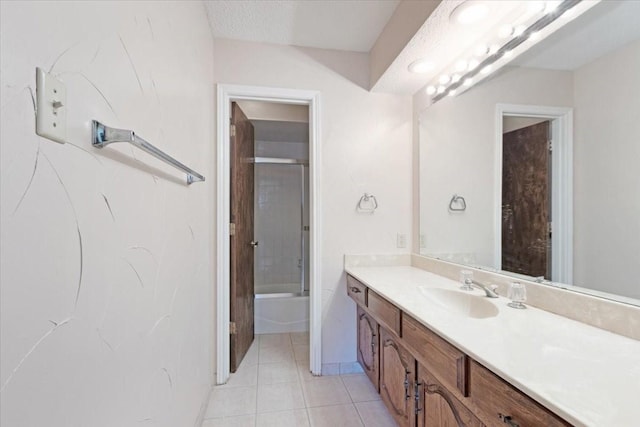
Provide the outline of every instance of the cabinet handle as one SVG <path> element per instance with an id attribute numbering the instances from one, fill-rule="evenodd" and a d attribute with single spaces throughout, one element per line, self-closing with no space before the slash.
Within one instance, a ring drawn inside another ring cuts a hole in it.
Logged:
<path id="1" fill-rule="evenodd" d="M 361 293 L 361 290 L 358 288 L 356 287 L 352 287 L 350 288 L 351 292 L 356 293 Z"/>
<path id="2" fill-rule="evenodd" d="M 404 382 L 405 392 L 405 400 L 407 400 L 408 401 L 411 397 L 409 391 L 409 386 L 410 384 L 408 376 L 409 372 L 407 371 L 405 371 L 405 378 Z"/>
<path id="3" fill-rule="evenodd" d="M 519 427 L 519 424 L 515 423 L 516 422 L 512 421 L 512 417 L 507 415 L 504 415 L 500 413 L 499 412 L 498 416 L 503 422 L 504 423 L 511 427 Z"/>

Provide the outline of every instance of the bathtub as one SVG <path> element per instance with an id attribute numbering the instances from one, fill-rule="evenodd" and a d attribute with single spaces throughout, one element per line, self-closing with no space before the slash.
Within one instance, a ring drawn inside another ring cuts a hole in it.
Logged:
<path id="1" fill-rule="evenodd" d="M 255 316 L 254 321 L 256 334 L 299 332 L 309 331 L 309 300 L 308 291 L 302 292 L 278 292 L 276 291 L 293 290 L 291 287 L 273 285 L 273 292 L 269 293 L 257 293 L 255 296 Z M 260 287 L 261 291 L 264 291 L 264 287 Z M 299 291 L 300 284 L 297 285 Z"/>

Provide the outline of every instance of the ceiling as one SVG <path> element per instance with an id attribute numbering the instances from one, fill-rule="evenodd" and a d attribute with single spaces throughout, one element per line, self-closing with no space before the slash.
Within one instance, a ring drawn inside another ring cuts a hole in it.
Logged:
<path id="1" fill-rule="evenodd" d="M 248 1 L 208 0 L 205 3 L 214 38 L 221 38 L 330 49 L 363 52 L 369 52 L 389 19 L 401 0 L 333 0 L 275 1 L 257 0 Z"/>

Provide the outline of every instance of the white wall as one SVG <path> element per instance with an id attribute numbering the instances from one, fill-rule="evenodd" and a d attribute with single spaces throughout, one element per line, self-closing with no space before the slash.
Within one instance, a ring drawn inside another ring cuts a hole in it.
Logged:
<path id="1" fill-rule="evenodd" d="M 323 304 L 323 363 L 348 362 L 355 361 L 355 306 L 346 294 L 345 275 L 343 271 L 343 254 L 348 253 L 408 253 L 411 242 L 411 139 L 412 131 L 410 98 L 384 94 L 373 94 L 362 88 L 368 86 L 368 56 L 364 54 L 224 40 L 215 40 L 215 76 L 218 83 L 238 84 L 316 90 L 321 91 L 322 117 L 321 137 L 322 163 L 320 167 L 322 192 L 319 196 L 322 207 L 322 255 L 321 268 Z M 356 203 L 365 191 L 377 196 L 380 207 L 373 216 L 355 213 Z M 406 233 L 410 239 L 407 249 L 396 249 L 396 232 Z"/>
<path id="2" fill-rule="evenodd" d="M 213 46 L 203 4 L 195 2 L 4 2 L 0 3 L 1 26 L 1 303 L 1 425 L 6 426 L 192 426 L 212 380 L 212 249 L 211 232 L 213 174 L 211 162 L 214 125 Z M 49 70 L 67 85 L 68 143 L 61 145 L 35 136 L 33 106 L 36 65 Z M 101 151 L 90 146 L 90 120 L 95 118 L 115 127 L 129 128 L 208 177 L 206 182 L 187 187 L 180 172 L 129 146 L 111 146 Z"/>
<path id="3" fill-rule="evenodd" d="M 574 79 L 575 103 L 574 182 L 574 236 L 575 240 L 574 261 L 574 280 L 576 284 L 589 287 L 596 286 L 600 290 L 640 299 L 640 282 L 632 271 L 640 262 L 640 175 L 639 171 L 640 153 L 640 86 L 637 81 L 640 74 L 640 40 L 625 47 L 575 71 Z"/>
<path id="4" fill-rule="evenodd" d="M 571 106 L 573 99 L 572 72 L 516 68 L 506 68 L 491 79 L 457 97 L 444 99 L 423 111 L 420 115 L 420 233 L 424 235 L 426 246 L 419 251 L 424 254 L 435 254 L 445 258 L 483 265 L 494 265 L 494 210 L 497 202 L 494 193 L 495 163 L 495 124 L 496 104 L 500 103 L 554 106 Z M 448 209 L 449 201 L 454 193 L 466 198 L 467 210 L 462 213 L 450 213 Z"/>

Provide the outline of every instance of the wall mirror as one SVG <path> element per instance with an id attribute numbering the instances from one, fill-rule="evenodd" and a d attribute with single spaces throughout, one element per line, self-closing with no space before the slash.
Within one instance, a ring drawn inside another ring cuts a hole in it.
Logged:
<path id="1" fill-rule="evenodd" d="M 457 96 L 447 97 L 428 107 L 420 115 L 420 253 L 452 262 L 500 272 L 640 306 L 640 280 L 636 270 L 640 264 L 640 24 L 640 1 L 602 1 L 514 59 L 506 66 L 476 86 Z M 453 195 L 465 198 L 465 210 L 449 209 Z"/>

